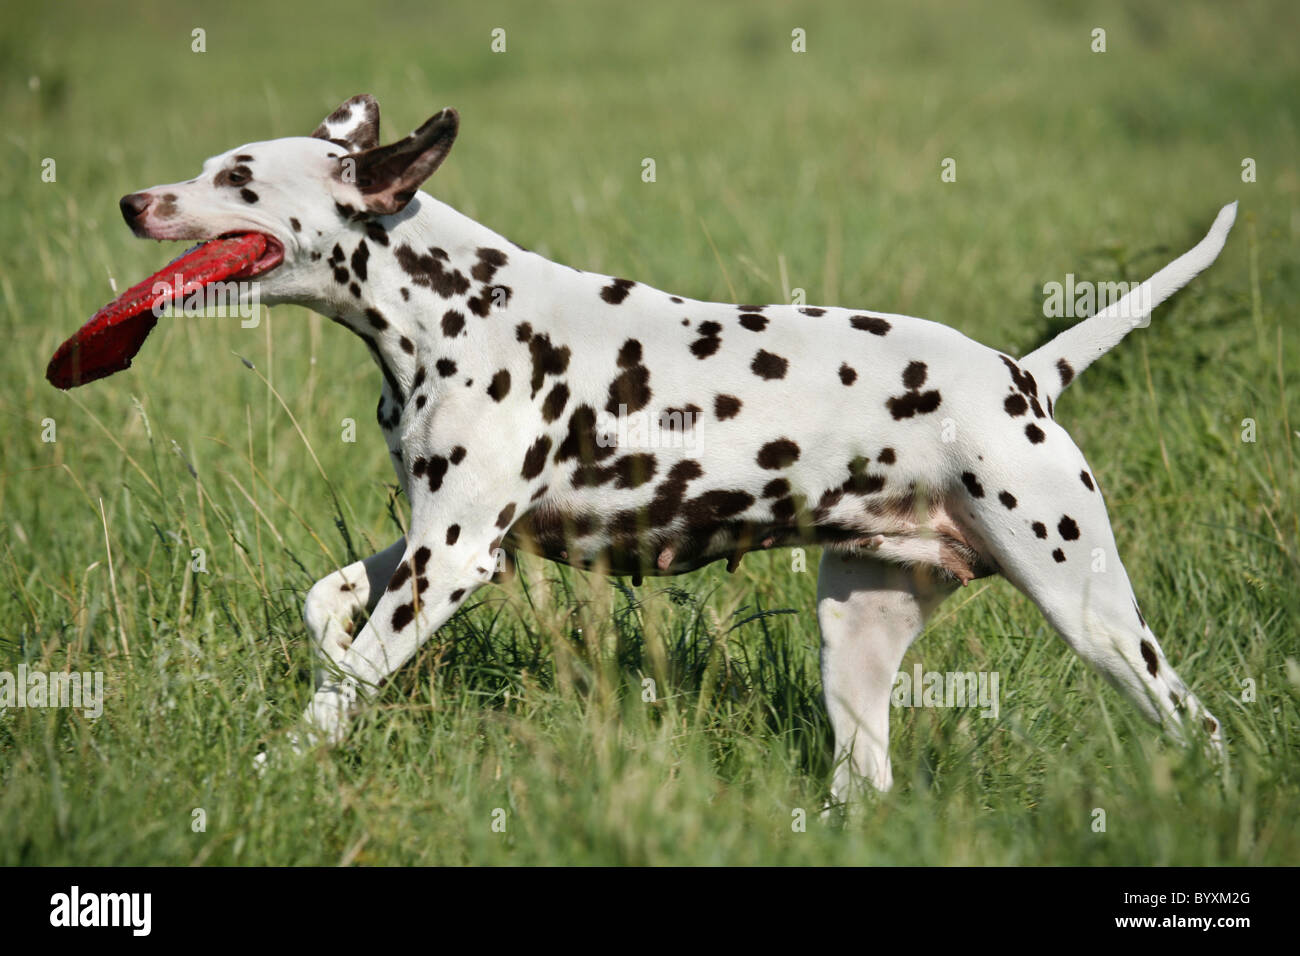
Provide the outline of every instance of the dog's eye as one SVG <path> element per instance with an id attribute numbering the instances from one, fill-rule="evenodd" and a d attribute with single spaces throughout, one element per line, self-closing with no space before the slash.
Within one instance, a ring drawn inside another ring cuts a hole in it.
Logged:
<path id="1" fill-rule="evenodd" d="M 216 176 L 214 180 L 215 185 L 240 187 L 251 181 L 252 177 L 248 168 L 242 164 L 228 169 L 221 170 Z"/>

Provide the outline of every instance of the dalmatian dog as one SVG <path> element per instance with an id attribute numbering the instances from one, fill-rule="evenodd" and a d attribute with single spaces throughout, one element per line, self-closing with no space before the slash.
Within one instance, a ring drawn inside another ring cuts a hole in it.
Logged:
<path id="1" fill-rule="evenodd" d="M 259 276 L 261 301 L 301 303 L 359 336 L 383 375 L 377 417 L 411 511 L 408 535 L 375 555 L 327 574 L 307 594 L 304 617 L 320 655 L 320 679 L 295 745 L 340 742 L 353 715 L 498 570 L 498 554 L 518 549 L 571 565 L 634 577 L 677 574 L 758 549 L 821 545 L 817 608 L 825 701 L 835 736 L 834 800 L 845 801 L 892 786 L 888 733 L 891 688 L 905 652 L 944 599 L 974 579 L 1001 573 L 1034 602 L 1067 645 L 1180 742 L 1191 728 L 1222 754 L 1221 726 L 1172 668 L 1138 606 L 1116 546 L 1096 475 L 1053 412 L 1068 384 L 1216 258 L 1235 219 L 1236 203 L 1222 209 L 1205 239 L 1121 299 L 1020 359 L 979 344 L 948 326 L 912 317 L 858 309 L 704 302 L 554 263 L 507 240 L 419 189 L 447 156 L 458 131 L 458 112 L 445 108 L 400 141 L 380 146 L 378 103 L 364 94 L 341 104 L 312 135 L 244 145 L 208 160 L 197 179 L 134 193 L 121 201 L 130 226 L 142 237 L 193 240 L 257 231 L 277 247 L 281 262 Z"/>

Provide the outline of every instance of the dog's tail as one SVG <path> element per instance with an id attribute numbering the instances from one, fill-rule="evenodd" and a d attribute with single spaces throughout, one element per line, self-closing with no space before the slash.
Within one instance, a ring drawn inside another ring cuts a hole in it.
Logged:
<path id="1" fill-rule="evenodd" d="M 1221 209 L 1208 233 L 1198 244 L 1103 310 L 1068 329 L 1021 360 L 1020 365 L 1033 375 L 1041 391 L 1054 402 L 1073 378 L 1117 344 L 1134 328 L 1148 324 L 1151 311 L 1215 261 L 1235 220 L 1237 205 L 1235 201 Z"/>

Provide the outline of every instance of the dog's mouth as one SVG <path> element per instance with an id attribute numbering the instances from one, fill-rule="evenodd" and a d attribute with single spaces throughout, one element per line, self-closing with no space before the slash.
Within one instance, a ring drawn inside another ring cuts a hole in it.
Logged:
<path id="1" fill-rule="evenodd" d="M 216 282 L 248 280 L 268 273 L 283 263 L 284 246 L 272 236 L 260 232 L 229 233 L 194 246 L 153 275 L 135 285 L 96 312 L 87 323 L 57 349 L 47 368 L 47 381 L 62 390 L 95 381 L 127 368 L 166 307 Z"/>

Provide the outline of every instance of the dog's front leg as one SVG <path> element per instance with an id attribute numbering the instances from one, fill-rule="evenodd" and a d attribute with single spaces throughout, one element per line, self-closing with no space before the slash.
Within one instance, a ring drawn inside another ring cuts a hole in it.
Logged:
<path id="1" fill-rule="evenodd" d="M 316 674 L 316 683 L 318 687 L 328 680 L 352 643 L 361 613 L 372 614 L 406 549 L 406 539 L 402 538 L 391 546 L 369 557 L 346 566 L 320 579 L 308 592 L 304 606 L 304 619 L 320 659 Z"/>
<path id="2" fill-rule="evenodd" d="M 412 527 L 396 569 L 377 602 L 367 623 L 338 662 L 338 674 L 319 687 L 303 717 L 308 730 L 304 743 L 339 743 L 345 736 L 350 713 L 359 702 L 371 698 L 382 684 L 411 658 L 477 587 L 491 578 L 496 565 L 494 550 L 504 529 L 488 520 L 481 528 L 452 520 Z"/>

